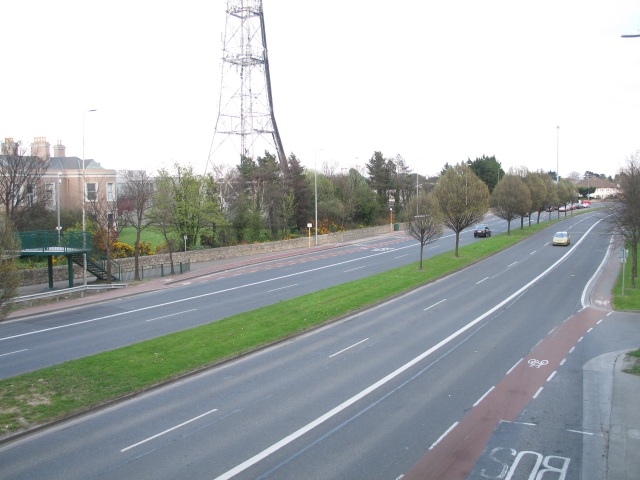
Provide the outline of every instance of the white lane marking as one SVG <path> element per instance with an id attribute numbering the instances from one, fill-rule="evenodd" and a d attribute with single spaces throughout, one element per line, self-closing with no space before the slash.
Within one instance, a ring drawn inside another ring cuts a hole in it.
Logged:
<path id="1" fill-rule="evenodd" d="M 287 436 L 215 478 L 214 480 L 227 480 L 249 468 L 323 423 L 333 417 L 403 373 L 430 355 L 443 347 L 516 298 L 531 287 L 565 260 L 573 250 L 569 250 L 544 271 L 505 299 L 461 328 L 416 357 L 381 379 L 314 420 L 308 423 Z M 445 436 L 458 423 L 456 422 L 441 438 Z M 536 398 L 543 388 L 541 387 L 532 398 Z"/>
<path id="2" fill-rule="evenodd" d="M 535 250 L 531 252 L 530 251 L 530 255 L 532 255 L 536 253 L 538 251 Z"/>
<path id="3" fill-rule="evenodd" d="M 508 371 L 506 374 L 507 375 L 508 375 L 522 362 L 523 358 L 522 358 L 514 364 Z"/>
<path id="4" fill-rule="evenodd" d="M 540 387 L 536 393 L 534 394 L 533 399 L 536 399 L 541 392 L 542 392 L 543 388 L 544 387 Z"/>
<path id="5" fill-rule="evenodd" d="M 28 350 L 29 349 L 23 349 L 21 350 L 15 351 L 2 354 L 0 354 L 0 357 L 9 355 L 24 352 Z"/>
<path id="6" fill-rule="evenodd" d="M 423 311 L 425 311 L 434 307 L 447 300 L 445 299 L 443 299 L 439 301 L 424 309 Z"/>
<path id="7" fill-rule="evenodd" d="M 456 427 L 459 422 L 456 422 L 450 426 L 429 448 L 429 450 L 432 450 L 442 439 L 446 437 L 446 435 Z"/>
<path id="8" fill-rule="evenodd" d="M 518 261 L 514 262 L 508 265 L 507 268 L 508 268 L 518 263 L 516 262 Z"/>
<path id="9" fill-rule="evenodd" d="M 573 353 L 574 349 L 575 351 L 575 346 L 574 346 L 570 349 L 569 354 Z"/>
<path id="10" fill-rule="evenodd" d="M 290 285 L 274 289 L 266 291 L 269 293 L 285 289 L 293 287 L 299 285 L 297 284 L 293 284 L 291 285 Z"/>
<path id="11" fill-rule="evenodd" d="M 364 268 L 366 267 L 364 266 L 358 266 L 360 267 L 351 268 L 353 269 L 344 270 L 344 273 L 350 272 Z"/>
<path id="12" fill-rule="evenodd" d="M 131 445 L 120 450 L 123 454 L 126 451 L 136 447 L 149 441 L 159 437 L 170 432 L 195 421 L 205 416 L 217 411 L 219 409 L 213 409 L 211 410 L 175 426 L 161 432 Z"/>
<path id="13" fill-rule="evenodd" d="M 329 358 L 331 358 L 344 352 L 364 342 L 369 340 L 369 338 L 366 338 L 362 340 L 339 351 L 329 356 Z"/>
<path id="14" fill-rule="evenodd" d="M 479 404 L 480 404 L 483 399 L 496 387 L 494 386 L 492 386 L 489 390 L 476 401 L 473 405 L 473 407 L 475 407 Z"/>
<path id="15" fill-rule="evenodd" d="M 402 258 L 407 256 L 410 254 L 407 253 L 407 254 L 394 257 L 397 259 L 398 258 Z"/>
<path id="16" fill-rule="evenodd" d="M 330 268 L 386 254 L 390 253 L 385 251 L 376 253 L 355 259 L 348 260 L 303 271 L 250 283 L 216 291 L 159 304 L 95 318 L 77 322 L 70 323 L 33 331 L 0 338 L 1 341 L 33 335 L 46 332 L 70 327 L 122 316 L 147 310 L 166 307 L 166 306 L 203 298 L 210 296 L 242 289 L 305 274 Z M 407 248 L 415 248 L 414 244 L 403 247 L 398 247 L 395 251 Z"/>
<path id="17" fill-rule="evenodd" d="M 593 435 L 593 432 L 588 432 L 575 430 L 571 429 L 567 429 L 567 431 L 584 435 Z"/>
<path id="18" fill-rule="evenodd" d="M 476 281 L 476 285 L 477 285 L 485 281 L 491 277 L 486 277 L 482 279 L 477 282 Z"/>
<path id="19" fill-rule="evenodd" d="M 563 358 L 563 359 L 560 363 L 559 365 L 561 366 L 564 365 L 565 361 L 566 363 L 566 358 Z"/>
<path id="20" fill-rule="evenodd" d="M 166 318 L 174 316 L 179 315 L 197 310 L 198 309 L 189 309 L 191 310 L 187 310 L 166 315 L 145 320 L 145 322 L 149 322 Z"/>
<path id="21" fill-rule="evenodd" d="M 547 379 L 546 381 L 548 382 L 552 380 L 551 379 L 555 376 L 556 372 L 555 370 Z"/>
<path id="22" fill-rule="evenodd" d="M 590 333 L 593 329 L 593 327 L 590 327 L 587 331 L 586 333 Z"/>

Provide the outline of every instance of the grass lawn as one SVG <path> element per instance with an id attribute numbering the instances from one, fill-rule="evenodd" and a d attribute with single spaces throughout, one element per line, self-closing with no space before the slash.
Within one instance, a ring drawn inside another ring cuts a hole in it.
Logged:
<path id="1" fill-rule="evenodd" d="M 417 287 L 485 258 L 550 225 L 546 223 L 521 230 L 514 228 L 509 236 L 502 234 L 462 247 L 458 258 L 449 252 L 424 260 L 424 271 L 418 271 L 417 263 L 241 314 L 208 324 L 125 347 L 53 366 L 0 381 L 0 435 L 5 435 L 78 412 L 237 356 L 252 350 L 287 338 Z"/>
<path id="2" fill-rule="evenodd" d="M 156 229 L 152 227 L 144 229 L 141 233 L 141 241 L 145 241 L 151 243 L 151 249 L 154 250 L 156 246 L 164 244 L 165 241 L 163 235 Z M 124 227 L 119 233 L 119 241 L 127 244 L 133 247 L 135 245 L 136 235 L 136 230 L 132 227 Z"/>

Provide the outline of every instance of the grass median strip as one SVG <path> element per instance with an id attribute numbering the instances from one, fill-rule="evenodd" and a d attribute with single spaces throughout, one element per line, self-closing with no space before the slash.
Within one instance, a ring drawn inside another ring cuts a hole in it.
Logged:
<path id="1" fill-rule="evenodd" d="M 307 330 L 349 313 L 422 285 L 491 255 L 546 227 L 546 223 L 522 230 L 512 230 L 511 236 L 498 235 L 461 248 L 459 259 L 449 252 L 427 259 L 423 271 L 418 271 L 417 263 L 241 314 L 236 315 L 198 327 L 156 338 L 129 346 L 60 364 L 0 381 L 0 437 L 79 412 L 239 355 Z"/>

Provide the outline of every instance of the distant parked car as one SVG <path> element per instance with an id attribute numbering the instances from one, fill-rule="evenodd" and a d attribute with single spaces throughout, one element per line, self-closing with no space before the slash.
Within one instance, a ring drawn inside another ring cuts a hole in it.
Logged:
<path id="1" fill-rule="evenodd" d="M 479 225 L 475 227 L 474 232 L 474 237 L 490 237 L 491 235 L 491 231 L 489 227 L 485 225 Z"/>
<path id="2" fill-rule="evenodd" d="M 565 231 L 559 231 L 561 232 L 556 232 L 554 236 L 552 241 L 552 245 L 564 246 L 568 246 L 570 243 L 570 235 Z"/>

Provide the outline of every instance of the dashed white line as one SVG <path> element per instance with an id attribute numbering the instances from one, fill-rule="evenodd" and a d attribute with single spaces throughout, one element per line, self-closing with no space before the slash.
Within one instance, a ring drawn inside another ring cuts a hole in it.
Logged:
<path id="1" fill-rule="evenodd" d="M 588 329 L 586 333 L 590 333 L 593 329 L 593 327 L 592 327 Z"/>
<path id="2" fill-rule="evenodd" d="M 481 283 L 485 281 L 491 277 L 486 277 L 480 280 L 481 281 L 476 282 L 476 285 Z"/>
<path id="3" fill-rule="evenodd" d="M 9 355 L 19 353 L 26 351 L 27 351 L 27 349 L 23 349 L 21 350 L 15 351 L 2 354 L 0 354 L 0 357 Z"/>
<path id="4" fill-rule="evenodd" d="M 166 315 L 145 320 L 147 322 L 149 322 L 166 318 L 174 316 L 179 315 L 197 310 L 195 309 L 192 309 L 188 310 Z"/>
<path id="5" fill-rule="evenodd" d="M 575 349 L 575 346 L 571 347 L 571 348 L 569 352 L 570 355 Z"/>
<path id="6" fill-rule="evenodd" d="M 344 352 L 364 342 L 369 340 L 369 338 L 366 338 L 362 340 L 339 351 L 329 356 L 329 358 L 331 358 Z"/>
<path id="7" fill-rule="evenodd" d="M 424 309 L 424 311 L 425 311 L 436 306 L 441 303 L 447 300 L 445 299 L 442 300 Z"/>
<path id="8" fill-rule="evenodd" d="M 365 268 L 364 264 L 363 266 L 358 267 L 346 270 L 344 270 L 345 273 L 350 272 L 364 268 Z"/>
<path id="9" fill-rule="evenodd" d="M 563 359 L 560 363 L 559 365 L 561 366 L 564 365 L 565 361 L 566 363 L 566 358 L 563 358 Z"/>
<path id="10" fill-rule="evenodd" d="M 446 437 L 446 435 L 456 427 L 459 422 L 456 422 L 450 426 L 429 448 L 429 450 L 432 450 L 442 439 Z"/>
<path id="11" fill-rule="evenodd" d="M 522 358 L 516 362 L 508 371 L 506 374 L 507 375 L 508 375 L 522 362 L 523 358 Z"/>
<path id="12" fill-rule="evenodd" d="M 536 253 L 536 250 L 535 250 L 531 252 L 530 251 L 530 255 L 532 255 Z"/>
<path id="13" fill-rule="evenodd" d="M 269 293 L 285 289 L 293 287 L 299 285 L 297 284 L 293 284 L 291 285 L 290 285 L 274 289 L 266 291 Z"/>
<path id="14" fill-rule="evenodd" d="M 157 434 L 147 438 L 141 441 L 119 450 L 123 453 L 126 451 L 136 447 L 147 442 L 179 428 L 195 421 L 205 416 L 217 411 L 219 409 L 213 409 L 211 410 L 175 426 L 163 431 Z"/>
<path id="15" fill-rule="evenodd" d="M 495 387 L 496 386 L 493 386 L 473 404 L 473 407 L 476 407 Z"/>
<path id="16" fill-rule="evenodd" d="M 516 262 L 518 261 L 514 262 L 508 265 L 507 268 L 508 268 L 518 263 Z"/>
<path id="17" fill-rule="evenodd" d="M 534 394 L 533 399 L 536 399 L 541 392 L 542 392 L 543 388 L 544 387 L 540 387 L 536 393 Z"/>
<path id="18" fill-rule="evenodd" d="M 548 382 L 555 376 L 556 372 L 557 371 L 552 372 L 547 379 L 547 383 Z"/>
<path id="19" fill-rule="evenodd" d="M 593 435 L 593 432 L 578 431 L 578 430 L 567 429 L 567 431 L 584 435 Z"/>
<path id="20" fill-rule="evenodd" d="M 577 342 L 578 343 L 580 343 L 583 339 L 584 337 L 583 336 L 579 338 Z"/>

